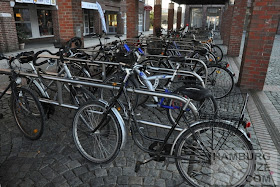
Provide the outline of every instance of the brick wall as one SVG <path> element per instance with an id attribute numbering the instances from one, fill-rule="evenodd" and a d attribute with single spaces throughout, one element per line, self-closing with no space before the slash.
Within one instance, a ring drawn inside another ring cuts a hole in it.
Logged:
<path id="1" fill-rule="evenodd" d="M 270 58 L 275 35 L 277 30 L 279 20 L 280 4 L 279 0 L 255 0 L 251 9 L 251 17 L 250 15 L 251 20 L 249 23 L 248 28 L 242 59 L 239 80 L 238 85 L 247 89 L 262 90 L 264 85 L 265 80 L 268 66 Z"/>
<path id="2" fill-rule="evenodd" d="M 168 30 L 173 30 L 174 16 L 174 5 L 173 3 L 173 7 L 169 8 L 168 11 Z"/>
<path id="3" fill-rule="evenodd" d="M 185 5 L 186 9 L 185 10 L 185 16 L 184 25 L 185 27 L 187 23 L 188 24 L 190 25 L 190 10 L 191 10 L 189 5 Z"/>
<path id="4" fill-rule="evenodd" d="M 138 9 L 139 3 L 138 5 L 138 0 L 126 0 L 127 19 L 127 38 L 131 38 L 137 36 L 138 34 Z"/>
<path id="5" fill-rule="evenodd" d="M 178 31 L 181 27 L 182 17 L 182 7 L 178 7 L 177 12 L 177 29 Z"/>
<path id="6" fill-rule="evenodd" d="M 223 24 L 224 24 L 223 39 L 223 43 L 228 46 L 229 45 L 229 41 L 231 26 L 232 18 L 234 7 L 235 6 L 228 6 L 227 10 L 225 11 L 225 15 L 224 19 L 225 17 Z"/>
<path id="7" fill-rule="evenodd" d="M 143 19 L 146 19 L 145 26 L 145 31 L 149 31 L 150 27 L 150 11 L 146 11 L 146 18 Z"/>
<path id="8" fill-rule="evenodd" d="M 8 0 L 1 0 L 0 3 L 0 13 L 2 13 L 0 17 L 0 52 L 5 52 L 9 51 L 18 50 L 18 42 L 16 28 L 15 21 L 14 17 L 13 10 L 10 6 L 10 1 Z"/>
<path id="9" fill-rule="evenodd" d="M 156 33 L 156 31 L 155 33 L 156 29 L 160 29 L 161 27 L 161 15 L 162 11 L 161 8 L 161 4 L 158 4 L 154 5 L 154 19 L 153 24 L 154 22 L 153 29 L 153 34 L 155 35 Z"/>
<path id="10" fill-rule="evenodd" d="M 233 56 L 239 56 L 240 50 L 241 41 L 243 32 L 243 29 L 247 6 L 247 0 L 235 0 L 235 4 L 233 9 L 233 13 L 231 18 L 231 22 L 228 42 L 228 55 Z"/>

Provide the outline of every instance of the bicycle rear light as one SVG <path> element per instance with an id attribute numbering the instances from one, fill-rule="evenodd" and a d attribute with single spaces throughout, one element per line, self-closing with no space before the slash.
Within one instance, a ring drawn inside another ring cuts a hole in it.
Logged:
<path id="1" fill-rule="evenodd" d="M 247 122 L 245 128 L 249 128 L 251 125 L 251 123 L 249 122 Z"/>

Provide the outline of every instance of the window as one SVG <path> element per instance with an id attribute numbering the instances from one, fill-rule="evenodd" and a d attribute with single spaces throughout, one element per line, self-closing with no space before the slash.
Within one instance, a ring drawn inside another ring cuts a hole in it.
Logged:
<path id="1" fill-rule="evenodd" d="M 38 21 L 39 27 L 39 31 L 41 36 L 48 35 L 53 35 L 53 27 L 51 11 L 49 10 L 43 10 L 39 9 L 38 11 L 37 9 Z"/>
<path id="2" fill-rule="evenodd" d="M 31 23 L 30 18 L 30 14 L 29 9 L 21 8 L 14 8 L 14 13 L 15 21 L 17 29 L 18 30 L 22 30 L 27 36 L 28 37 L 32 37 Z"/>
<path id="3" fill-rule="evenodd" d="M 202 8 L 192 8 L 191 11 L 191 27 L 194 28 L 201 28 L 202 26 L 202 20 L 203 16 L 202 12 Z"/>

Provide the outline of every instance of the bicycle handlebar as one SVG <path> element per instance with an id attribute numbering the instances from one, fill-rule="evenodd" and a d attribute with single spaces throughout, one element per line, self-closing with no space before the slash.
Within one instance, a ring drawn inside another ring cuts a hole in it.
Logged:
<path id="1" fill-rule="evenodd" d="M 44 64 L 49 62 L 51 60 L 47 59 L 49 60 L 45 60 L 39 63 L 37 63 L 38 56 L 43 53 L 46 52 L 52 55 L 57 55 L 59 54 L 61 60 L 61 56 L 63 56 L 63 53 L 61 51 L 61 47 L 59 51 L 60 52 L 54 53 L 53 53 L 48 50 L 42 50 L 37 52 L 34 56 L 33 60 L 33 64 L 36 66 L 40 66 Z"/>

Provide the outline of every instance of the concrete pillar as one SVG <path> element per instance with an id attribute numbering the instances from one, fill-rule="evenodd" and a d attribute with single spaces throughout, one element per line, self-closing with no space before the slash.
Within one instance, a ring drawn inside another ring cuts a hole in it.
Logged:
<path id="1" fill-rule="evenodd" d="M 272 49 L 275 35 L 276 33 L 279 19 L 279 15 L 280 7 L 279 0 L 255 0 L 250 10 L 251 14 L 245 41 L 245 44 L 242 59 L 238 84 L 241 87 L 248 89 L 262 90 L 264 85 L 265 80 Z"/>
<path id="2" fill-rule="evenodd" d="M 177 12 L 177 29 L 178 31 L 181 27 L 182 17 L 182 7 L 178 7 Z"/>
<path id="3" fill-rule="evenodd" d="M 17 34 L 14 16 L 13 9 L 10 5 L 10 0 L 4 0 L 0 1 L 0 25 L 0 52 L 6 52 L 16 50 L 19 48 Z"/>
<path id="4" fill-rule="evenodd" d="M 139 1 L 137 0 L 126 0 L 126 4 L 127 8 L 126 7 L 127 13 L 127 38 L 132 38 L 137 36 L 138 34 L 138 15 L 139 9 L 138 11 L 139 5 Z"/>
<path id="5" fill-rule="evenodd" d="M 184 24 L 185 25 L 189 24 L 190 26 L 190 6 L 188 5 L 186 5 L 185 13 L 185 17 Z"/>
<path id="6" fill-rule="evenodd" d="M 173 30 L 174 16 L 174 3 L 169 3 L 168 12 L 168 31 L 171 30 Z"/>
<path id="7" fill-rule="evenodd" d="M 246 16 L 247 0 L 235 0 L 234 8 L 233 9 L 233 13 L 231 19 L 231 23 L 229 36 L 228 47 L 228 55 L 233 56 L 239 56 L 240 50 L 241 41 L 243 32 L 245 16 Z"/>
<path id="8" fill-rule="evenodd" d="M 156 31 L 160 31 L 161 27 L 161 16 L 162 12 L 161 5 L 161 0 L 155 0 L 154 3 L 154 20 L 153 24 L 154 22 L 153 29 L 153 34 L 156 35 Z"/>

